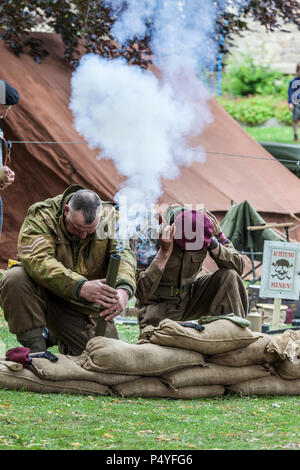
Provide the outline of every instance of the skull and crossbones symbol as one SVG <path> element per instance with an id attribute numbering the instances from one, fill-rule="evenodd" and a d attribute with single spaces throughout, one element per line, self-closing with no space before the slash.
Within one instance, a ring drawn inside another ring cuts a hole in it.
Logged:
<path id="1" fill-rule="evenodd" d="M 288 260 L 284 259 L 278 259 L 277 261 L 272 263 L 272 267 L 273 265 L 275 269 L 274 268 L 275 273 L 272 276 L 273 278 L 276 277 L 280 280 L 282 280 L 286 279 L 290 280 L 291 278 L 292 277 L 288 276 L 288 270 L 293 267 L 293 264 L 290 264 Z"/>

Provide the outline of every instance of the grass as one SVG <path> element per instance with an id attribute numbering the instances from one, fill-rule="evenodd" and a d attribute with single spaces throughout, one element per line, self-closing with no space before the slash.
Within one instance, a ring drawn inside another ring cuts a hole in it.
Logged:
<path id="1" fill-rule="evenodd" d="M 0 400 L 1 418 L 0 449 L 67 450 L 75 449 L 90 450 L 112 449 L 145 450 L 217 449 L 226 450 L 232 449 L 241 450 L 300 449 L 299 425 L 299 400 L 283 397 L 255 398 L 248 399 L 234 398 L 202 399 L 190 401 L 174 401 L 162 399 L 122 399 L 103 397 L 39 394 L 24 392 L 2 391 Z"/>
<path id="2" fill-rule="evenodd" d="M 293 137 L 293 131 L 292 126 L 272 127 L 244 126 L 244 128 L 254 139 L 258 141 L 275 142 L 290 144 L 295 144 Z"/>
<path id="3" fill-rule="evenodd" d="M 241 397 L 228 395 L 212 399 L 177 400 L 109 397 L 103 396 L 83 396 L 64 394 L 42 394 L 18 391 L 10 391 L 1 389 L 0 394 L 0 450 L 151 450 L 207 450 L 211 449 L 230 450 L 251 450 L 300 449 L 300 406 L 299 397 L 278 396 L 272 397 Z M 121 340 L 135 344 L 138 336 L 137 325 L 117 325 Z M 19 345 L 14 336 L 9 333 L 4 318 L 0 314 L 0 338 L 6 345 L 7 349 Z"/>

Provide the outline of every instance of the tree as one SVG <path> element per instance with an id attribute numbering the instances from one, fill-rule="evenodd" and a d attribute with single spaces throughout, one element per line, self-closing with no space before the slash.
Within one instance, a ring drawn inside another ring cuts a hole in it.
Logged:
<path id="1" fill-rule="evenodd" d="M 151 60 L 151 17 L 147 23 L 147 32 L 142 39 L 133 38 L 124 45 L 120 45 L 115 41 L 111 31 L 117 18 L 116 14 L 105 0 L 17 0 L 1 0 L 0 11 L 0 27 L 1 37 L 7 46 L 17 54 L 30 53 L 38 63 L 49 53 L 44 47 L 43 41 L 30 33 L 38 28 L 50 28 L 61 35 L 65 48 L 65 59 L 75 67 L 83 53 L 92 52 L 108 58 L 125 57 L 128 62 L 147 68 Z M 265 26 L 268 31 L 283 29 L 286 23 L 292 23 L 300 27 L 300 6 L 298 1 L 292 0 L 251 0 L 241 5 L 238 13 L 220 15 L 217 21 L 217 28 L 214 39 L 218 42 L 220 51 L 227 54 L 233 42 L 232 33 L 240 33 L 247 29 L 247 17 L 252 16 L 259 23 Z M 126 0 L 124 1 L 122 6 L 126 6 Z"/>

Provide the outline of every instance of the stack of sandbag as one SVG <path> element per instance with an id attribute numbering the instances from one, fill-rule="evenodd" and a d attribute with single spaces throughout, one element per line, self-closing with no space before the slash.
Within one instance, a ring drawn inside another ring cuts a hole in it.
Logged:
<path id="1" fill-rule="evenodd" d="M 166 385 L 169 389 L 166 396 L 173 398 L 186 398 L 216 397 L 224 394 L 227 386 L 242 382 L 249 379 L 256 379 L 271 376 L 272 368 L 265 366 L 265 361 L 259 364 L 245 365 L 241 367 L 226 366 L 210 363 L 206 360 L 210 357 L 228 354 L 235 350 L 241 350 L 254 344 L 264 335 L 252 332 L 248 327 L 242 327 L 228 319 L 221 319 L 205 324 L 203 331 L 199 331 L 195 324 L 175 322 L 169 319 L 164 319 L 157 327 L 149 326 L 143 330 L 138 344 L 139 348 L 149 343 L 168 348 L 176 348 L 202 354 L 204 360 L 200 365 L 189 367 L 176 368 L 175 370 L 161 374 L 154 383 L 146 382 L 143 377 L 137 381 L 129 384 L 124 383 L 112 388 L 123 396 L 158 396 L 164 389 L 161 384 Z"/>
<path id="2" fill-rule="evenodd" d="M 240 350 L 207 358 L 207 361 L 224 366 L 231 365 L 237 367 L 254 364 L 264 364 L 265 367 L 271 366 L 272 375 L 267 377 L 252 379 L 249 378 L 243 382 L 237 383 L 227 387 L 228 392 L 236 393 L 242 396 L 256 395 L 260 396 L 265 395 L 300 395 L 300 331 L 288 330 L 280 334 L 272 335 L 264 335 L 255 343 Z"/>
<path id="3" fill-rule="evenodd" d="M 271 375 L 270 370 L 260 365 L 236 369 L 229 367 L 225 368 L 206 363 L 205 356 L 219 354 L 250 345 L 258 340 L 261 336 L 230 321 L 221 319 L 206 325 L 202 331 L 195 329 L 195 325 L 191 324 L 187 327 L 166 318 L 156 327 L 150 326 L 144 329 L 137 344 L 128 344 L 121 341 L 100 337 L 94 338 L 88 342 L 85 352 L 77 359 L 77 363 L 86 370 L 102 373 L 124 374 L 128 376 L 128 380 L 121 383 L 111 384 L 111 391 L 123 397 L 157 397 L 186 399 L 208 397 L 216 397 L 224 394 L 226 385 L 242 382 L 248 378 L 259 378 Z M 139 374 L 139 378 L 133 377 Z"/>
<path id="4" fill-rule="evenodd" d="M 33 358 L 30 365 L 17 371 L 13 371 L 0 364 L 0 388 L 48 393 L 70 393 L 107 395 L 116 393 L 113 387 L 117 387 L 124 383 L 135 382 L 147 376 L 145 393 L 152 395 L 151 379 L 155 387 L 157 381 L 160 386 L 159 392 L 154 390 L 154 396 L 168 396 L 169 390 L 156 376 L 181 368 L 204 364 L 204 356 L 198 352 L 173 348 L 167 348 L 153 344 L 135 345 L 114 339 L 102 337 L 97 337 L 90 340 L 87 344 L 86 350 L 80 355 L 75 357 L 57 354 L 58 361 L 52 362 L 45 358 Z M 169 392 L 173 396 L 173 390 Z"/>
<path id="5" fill-rule="evenodd" d="M 189 367 L 203 367 L 205 363 L 204 355 L 199 352 L 183 348 L 169 347 L 159 345 L 148 342 L 143 344 L 130 344 L 118 340 L 100 337 L 96 337 L 89 341 L 85 351 L 78 360 L 78 364 L 86 370 L 109 374 L 110 373 L 127 375 L 127 380 L 120 383 L 116 383 L 111 385 L 112 392 L 125 397 L 131 396 L 140 397 L 188 398 L 215 396 L 224 394 L 224 387 L 218 386 L 213 388 L 205 387 L 187 387 L 183 390 L 175 390 L 169 387 L 159 379 L 162 375 L 176 370 L 185 369 Z M 141 376 L 136 379 L 136 375 Z"/>
<path id="6" fill-rule="evenodd" d="M 32 359 L 32 365 L 20 368 L 14 371 L 3 363 L 0 364 L 0 388 L 11 390 L 16 390 L 43 393 L 58 393 L 81 394 L 88 394 L 86 395 L 97 394 L 106 395 L 110 393 L 109 386 L 98 381 L 97 375 L 88 374 L 74 363 L 74 361 L 66 356 L 58 354 L 58 362 L 51 362 L 47 359 Z"/>
<path id="7" fill-rule="evenodd" d="M 58 354 L 58 361 L 52 362 L 45 358 L 33 358 L 30 368 L 25 368 L 20 371 L 13 371 L 0 364 L 0 388 L 21 389 L 38 392 L 94 394 L 116 394 L 123 397 L 154 397 L 184 399 L 221 396 L 226 392 L 248 395 L 300 395 L 300 332 L 288 330 L 280 335 L 269 335 L 253 332 L 247 327 L 236 322 L 230 316 L 208 321 L 202 329 L 198 324 L 175 322 L 168 319 L 162 320 L 157 327 L 150 326 L 144 329 L 137 344 L 131 344 L 111 338 L 96 337 L 88 341 L 85 351 L 80 355 L 75 357 Z"/>
<path id="8" fill-rule="evenodd" d="M 233 322 L 231 317 L 223 318 L 206 324 L 204 331 L 200 332 L 196 329 L 190 329 L 168 319 L 161 321 L 158 327 L 147 327 L 142 333 L 142 337 L 139 343 L 150 341 L 156 344 L 163 345 L 181 347 L 201 352 L 205 358 L 205 366 L 182 369 L 160 376 L 161 381 L 176 390 L 183 390 L 187 386 L 224 386 L 226 391 L 246 395 L 300 395 L 300 331 L 287 330 L 283 334 L 271 335 L 254 332 Z"/>

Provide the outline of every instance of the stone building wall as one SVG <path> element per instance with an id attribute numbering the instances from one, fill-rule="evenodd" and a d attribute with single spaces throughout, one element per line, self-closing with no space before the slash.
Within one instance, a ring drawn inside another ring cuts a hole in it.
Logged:
<path id="1" fill-rule="evenodd" d="M 274 69 L 287 74 L 294 74 L 296 63 L 300 61 L 300 32 L 295 25 L 289 25 L 284 28 L 290 32 L 284 32 L 276 31 L 272 33 L 267 33 L 264 27 L 250 20 L 248 24 L 251 31 L 243 33 L 243 38 L 235 37 L 235 47 L 231 50 L 233 58 L 238 58 L 241 53 L 249 55 L 256 59 L 259 64 L 269 65 Z"/>

